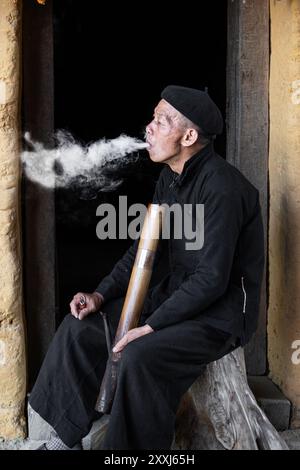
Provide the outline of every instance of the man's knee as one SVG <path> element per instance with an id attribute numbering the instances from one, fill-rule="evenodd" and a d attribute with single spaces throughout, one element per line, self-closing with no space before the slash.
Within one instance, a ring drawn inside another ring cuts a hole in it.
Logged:
<path id="1" fill-rule="evenodd" d="M 91 314 L 87 317 L 82 320 L 76 318 L 71 314 L 67 314 L 63 320 L 58 330 L 59 334 L 67 335 L 71 335 L 72 337 L 76 337 L 82 334 L 86 335 L 87 334 L 91 333 L 95 330 L 99 331 L 99 336 L 101 336 L 101 324 L 100 319 L 96 318 L 95 314 Z"/>
<path id="2" fill-rule="evenodd" d="M 150 348 L 145 346 L 142 342 L 136 340 L 131 342 L 123 349 L 121 359 L 121 365 L 122 369 L 132 370 L 138 370 L 142 368 L 149 368 L 151 364 L 151 357 L 153 358 L 154 351 L 151 351 Z"/>
<path id="3" fill-rule="evenodd" d="M 79 330 L 83 327 L 82 326 L 83 321 L 81 321 L 75 318 L 72 314 L 69 314 L 65 316 L 59 328 L 66 331 L 67 330 L 74 331 Z"/>

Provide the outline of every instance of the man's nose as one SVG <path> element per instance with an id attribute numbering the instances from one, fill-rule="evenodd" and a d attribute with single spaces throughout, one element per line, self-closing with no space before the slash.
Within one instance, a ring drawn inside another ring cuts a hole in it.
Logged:
<path id="1" fill-rule="evenodd" d="M 151 121 L 146 127 L 146 132 L 147 134 L 151 134 L 153 133 L 152 124 L 153 121 Z"/>

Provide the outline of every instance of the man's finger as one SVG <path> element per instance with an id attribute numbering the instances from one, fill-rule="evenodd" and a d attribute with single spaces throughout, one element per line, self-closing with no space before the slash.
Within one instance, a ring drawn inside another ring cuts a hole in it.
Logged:
<path id="1" fill-rule="evenodd" d="M 120 352 L 123 348 L 124 350 L 124 348 L 128 342 L 128 338 L 127 333 L 115 346 L 113 349 L 113 352 Z"/>
<path id="2" fill-rule="evenodd" d="M 85 308 L 81 309 L 78 315 L 79 320 L 81 320 L 89 313 L 89 309 L 88 308 Z"/>
<path id="3" fill-rule="evenodd" d="M 84 296 L 84 293 L 79 292 L 75 294 L 73 298 L 73 300 L 77 300 L 76 301 L 80 300 L 80 297 Z"/>
<path id="4" fill-rule="evenodd" d="M 71 313 L 74 317 L 78 318 L 78 314 L 75 302 L 73 300 L 70 304 Z"/>
<path id="5" fill-rule="evenodd" d="M 74 295 L 72 302 L 77 305 L 79 304 L 82 297 L 84 297 L 86 296 L 82 293 L 78 293 Z"/>

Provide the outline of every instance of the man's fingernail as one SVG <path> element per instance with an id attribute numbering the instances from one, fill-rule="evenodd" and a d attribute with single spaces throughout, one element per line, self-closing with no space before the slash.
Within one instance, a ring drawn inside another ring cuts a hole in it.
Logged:
<path id="1" fill-rule="evenodd" d="M 114 347 L 112 351 L 115 352 L 117 352 L 117 348 Z"/>

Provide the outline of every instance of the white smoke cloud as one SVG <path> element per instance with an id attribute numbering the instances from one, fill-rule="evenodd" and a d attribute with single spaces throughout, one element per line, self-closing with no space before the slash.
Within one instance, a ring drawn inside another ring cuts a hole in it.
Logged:
<path id="1" fill-rule="evenodd" d="M 107 164 L 112 169 L 114 169 L 117 177 L 117 171 L 119 166 L 138 157 L 137 151 L 147 148 L 148 144 L 138 139 L 123 135 L 111 140 L 102 139 L 85 146 L 76 142 L 72 135 L 65 132 L 59 131 L 55 136 L 56 145 L 54 149 L 46 149 L 43 144 L 32 140 L 29 133 L 24 134 L 25 139 L 32 149 L 21 152 L 21 158 L 26 176 L 31 180 L 46 188 L 67 187 L 73 183 L 87 187 L 91 186 L 95 189 L 103 191 L 110 191 L 116 188 L 123 181 L 114 177 L 108 177 L 102 172 Z"/>

